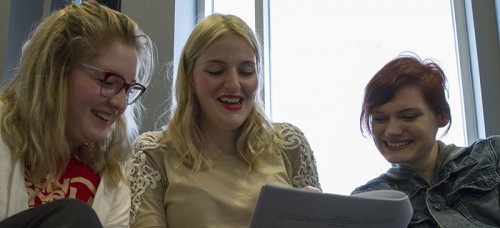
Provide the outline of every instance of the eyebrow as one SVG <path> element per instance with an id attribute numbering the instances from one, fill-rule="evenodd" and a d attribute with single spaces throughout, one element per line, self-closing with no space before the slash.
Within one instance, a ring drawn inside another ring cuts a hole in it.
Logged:
<path id="1" fill-rule="evenodd" d="M 83 63 L 79 63 L 79 65 L 84 67 L 84 68 L 92 70 L 103 73 L 110 74 L 122 77 L 124 79 L 125 83 L 132 84 L 132 83 L 136 83 L 137 81 L 134 74 L 134 77 L 131 82 L 127 82 L 124 76 L 121 74 L 114 71 L 100 68 L 89 64 Z"/>
<path id="2" fill-rule="evenodd" d="M 219 64 L 227 64 L 227 62 L 217 59 L 212 59 L 205 61 L 204 64 L 214 63 Z M 240 65 L 247 65 L 249 64 L 253 65 L 257 64 L 253 61 L 249 60 L 245 60 L 237 64 Z"/>
<path id="3" fill-rule="evenodd" d="M 405 108 L 407 109 L 403 109 L 396 112 L 399 114 L 399 113 L 414 112 L 422 112 L 422 109 L 420 108 Z M 371 113 L 372 114 L 386 114 L 386 112 L 379 111 L 378 109 L 374 109 Z"/>

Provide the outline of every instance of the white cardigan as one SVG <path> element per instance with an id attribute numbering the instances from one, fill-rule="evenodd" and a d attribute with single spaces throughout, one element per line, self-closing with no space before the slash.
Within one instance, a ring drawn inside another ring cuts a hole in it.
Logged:
<path id="1" fill-rule="evenodd" d="M 28 209 L 28 194 L 25 186 L 24 167 L 24 163 L 21 159 L 13 160 L 10 150 L 1 137 L 0 132 L 0 221 L 23 210 Z M 121 182 L 118 187 L 108 185 L 106 176 L 103 176 L 97 189 L 92 207 L 95 211 L 104 227 L 129 227 L 129 214 L 131 198 L 130 197 L 130 191 L 128 184 Z"/>

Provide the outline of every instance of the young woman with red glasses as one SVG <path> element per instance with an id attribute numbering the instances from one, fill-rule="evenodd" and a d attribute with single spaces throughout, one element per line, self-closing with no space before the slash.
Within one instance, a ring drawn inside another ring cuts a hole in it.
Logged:
<path id="1" fill-rule="evenodd" d="M 86 1 L 81 4 L 72 3 L 46 17 L 33 32 L 24 46 L 18 66 L 11 82 L 0 94 L 0 199 L 0 227 L 19 227 L 30 226 L 37 227 L 65 225 L 72 227 L 98 226 L 111 227 L 127 227 L 129 223 L 130 193 L 124 173 L 124 165 L 131 151 L 130 145 L 138 131 L 137 115 L 142 107 L 137 100 L 144 92 L 153 68 L 153 44 L 132 19 L 93 1 Z"/>

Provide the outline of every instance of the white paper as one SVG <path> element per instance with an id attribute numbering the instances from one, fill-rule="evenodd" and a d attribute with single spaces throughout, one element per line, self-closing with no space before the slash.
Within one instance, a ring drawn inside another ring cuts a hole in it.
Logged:
<path id="1" fill-rule="evenodd" d="M 304 190 L 271 185 L 263 185 L 251 222 L 250 228 L 330 228 L 334 227 L 351 228 L 394 228 L 398 228 L 407 227 L 413 213 L 412 207 L 407 195 L 401 192 L 393 190 L 381 190 L 351 195 L 341 195 L 329 193 L 324 193 L 312 192 Z"/>

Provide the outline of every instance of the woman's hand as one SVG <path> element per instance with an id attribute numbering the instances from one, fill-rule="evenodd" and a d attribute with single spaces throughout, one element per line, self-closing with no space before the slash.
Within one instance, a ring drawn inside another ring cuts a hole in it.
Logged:
<path id="1" fill-rule="evenodd" d="M 322 191 L 322 190 L 316 187 L 310 186 L 306 186 L 302 188 L 304 190 L 313 192 L 317 192 L 321 193 Z"/>

